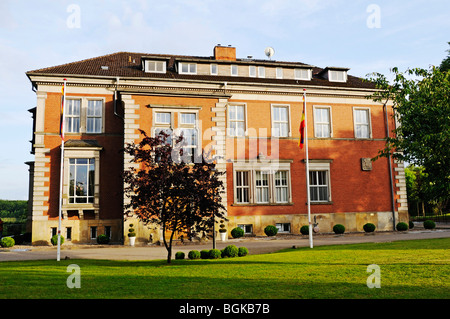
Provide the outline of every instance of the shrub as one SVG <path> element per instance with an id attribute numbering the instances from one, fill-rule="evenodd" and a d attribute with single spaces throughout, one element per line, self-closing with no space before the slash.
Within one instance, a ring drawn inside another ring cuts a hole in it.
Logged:
<path id="1" fill-rule="evenodd" d="M 0 241 L 0 246 L 3 247 L 7 248 L 9 247 L 13 247 L 15 244 L 15 242 L 13 238 L 11 237 L 3 237 Z"/>
<path id="2" fill-rule="evenodd" d="M 135 229 L 132 227 L 135 225 L 131 224 L 128 226 L 130 227 L 128 231 L 128 237 L 136 237 Z"/>
<path id="3" fill-rule="evenodd" d="M 177 252 L 175 255 L 175 259 L 185 259 L 185 253 L 183 252 Z"/>
<path id="4" fill-rule="evenodd" d="M 300 228 L 300 233 L 304 235 L 308 235 L 309 233 L 309 226 L 307 225 L 305 225 Z"/>
<path id="5" fill-rule="evenodd" d="M 238 238 L 243 236 L 244 234 L 244 230 L 241 228 L 237 227 L 231 230 L 231 236 L 234 238 Z"/>
<path id="6" fill-rule="evenodd" d="M 271 225 L 267 225 L 269 226 L 265 227 L 264 232 L 267 236 L 275 236 L 277 234 L 278 230 L 275 226 Z"/>
<path id="7" fill-rule="evenodd" d="M 407 224 L 403 222 L 399 222 L 396 227 L 397 230 L 400 231 L 404 231 L 408 230 L 408 224 Z"/>
<path id="8" fill-rule="evenodd" d="M 221 233 L 225 233 L 227 232 L 227 228 L 226 230 L 224 222 L 222 219 L 220 222 L 220 227 L 219 232 Z"/>
<path id="9" fill-rule="evenodd" d="M 414 227 L 414 223 L 411 221 L 409 221 L 409 229 L 413 229 Z"/>
<path id="10" fill-rule="evenodd" d="M 210 257 L 209 255 L 210 251 L 208 250 L 201 250 L 200 253 L 200 258 L 203 259 L 209 259 Z"/>
<path id="11" fill-rule="evenodd" d="M 237 257 L 238 255 L 238 248 L 234 245 L 230 245 L 224 248 L 224 256 L 227 257 Z"/>
<path id="12" fill-rule="evenodd" d="M 423 225 L 425 229 L 434 229 L 436 226 L 435 222 L 431 220 L 428 220 L 424 221 Z"/>
<path id="13" fill-rule="evenodd" d="M 217 259 L 221 257 L 221 251 L 217 249 L 211 249 L 209 252 L 209 257 L 212 259 Z"/>
<path id="14" fill-rule="evenodd" d="M 335 233 L 336 234 L 343 234 L 345 231 L 345 226 L 341 224 L 336 224 L 335 226 L 334 224 L 333 230 Z"/>
<path id="15" fill-rule="evenodd" d="M 56 235 L 52 236 L 51 241 L 51 242 L 53 245 L 57 245 L 58 235 Z M 60 237 L 60 244 L 62 245 L 64 242 L 64 237 L 61 235 L 59 235 Z"/>
<path id="16" fill-rule="evenodd" d="M 363 227 L 364 231 L 369 233 L 370 232 L 374 232 L 376 228 L 376 226 L 372 223 L 366 223 Z"/>
<path id="17" fill-rule="evenodd" d="M 188 257 L 190 259 L 199 259 L 200 257 L 201 256 L 199 251 L 195 250 L 191 250 L 190 252 L 189 250 Z"/>
<path id="18" fill-rule="evenodd" d="M 107 236 L 103 234 L 100 234 L 97 238 L 97 243 L 100 244 L 109 244 L 110 240 L 111 239 Z"/>
<path id="19" fill-rule="evenodd" d="M 249 252 L 247 248 L 245 247 L 239 247 L 238 252 L 238 256 L 241 257 L 248 255 Z"/>

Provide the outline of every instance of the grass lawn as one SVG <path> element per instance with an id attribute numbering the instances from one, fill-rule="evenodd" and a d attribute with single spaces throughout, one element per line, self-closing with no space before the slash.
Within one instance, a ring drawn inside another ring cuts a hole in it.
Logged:
<path id="1" fill-rule="evenodd" d="M 378 298 L 395 299 L 423 298 L 429 299 L 450 297 L 450 238 L 440 239 L 400 241 L 389 243 L 379 243 L 327 246 L 291 249 L 276 253 L 215 260 L 175 260 L 169 265 L 164 261 L 127 261 L 81 260 L 4 262 L 0 262 L 0 298 L 142 298 L 195 299 L 199 298 L 228 299 L 242 298 L 249 299 L 349 298 L 368 299 Z M 369 274 L 366 267 L 371 264 L 379 265 L 381 273 L 381 288 L 368 289 L 366 282 Z M 70 273 L 66 271 L 69 264 L 77 264 L 81 271 L 81 288 L 68 289 L 66 281 Z"/>

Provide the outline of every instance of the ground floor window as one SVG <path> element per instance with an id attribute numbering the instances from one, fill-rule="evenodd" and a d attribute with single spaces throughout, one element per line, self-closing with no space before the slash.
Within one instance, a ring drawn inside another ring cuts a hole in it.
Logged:
<path id="1" fill-rule="evenodd" d="M 96 239 L 97 237 L 97 227 L 95 226 L 91 226 L 90 229 L 91 239 Z"/>
<path id="2" fill-rule="evenodd" d="M 69 161 L 69 203 L 94 203 L 94 193 L 95 171 L 95 160 L 92 158 L 70 158 Z"/>
<path id="3" fill-rule="evenodd" d="M 105 226 L 104 233 L 110 240 L 111 238 L 111 226 Z"/>
<path id="4" fill-rule="evenodd" d="M 253 232 L 253 225 L 251 224 L 238 224 L 240 225 L 236 225 L 240 228 L 244 230 L 244 234 L 252 234 Z"/>
<path id="5" fill-rule="evenodd" d="M 325 202 L 329 201 L 329 190 L 328 175 L 328 171 L 309 171 L 310 185 L 310 198 L 311 202 Z"/>
<path id="6" fill-rule="evenodd" d="M 278 230 L 278 233 L 290 233 L 290 229 L 291 227 L 290 223 L 276 223 L 276 225 L 275 225 Z"/>

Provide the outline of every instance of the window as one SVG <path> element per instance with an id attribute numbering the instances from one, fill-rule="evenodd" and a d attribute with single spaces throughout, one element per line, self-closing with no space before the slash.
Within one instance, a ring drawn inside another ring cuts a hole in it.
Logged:
<path id="1" fill-rule="evenodd" d="M 288 137 L 290 132 L 289 127 L 289 110 L 288 106 L 272 106 L 272 136 L 277 137 Z"/>
<path id="2" fill-rule="evenodd" d="M 310 80 L 311 78 L 311 74 L 309 69 L 294 69 L 294 78 L 300 80 Z"/>
<path id="3" fill-rule="evenodd" d="M 86 132 L 89 133 L 101 133 L 102 131 L 102 111 L 103 101 L 101 100 L 88 100 L 87 117 Z"/>
<path id="4" fill-rule="evenodd" d="M 111 226 L 105 226 L 104 229 L 104 233 L 110 240 L 112 235 L 111 230 Z"/>
<path id="5" fill-rule="evenodd" d="M 216 64 L 211 64 L 210 67 L 210 71 L 211 75 L 217 75 L 218 73 L 218 65 Z"/>
<path id="6" fill-rule="evenodd" d="M 66 227 L 66 239 L 70 241 L 72 238 L 72 227 Z"/>
<path id="7" fill-rule="evenodd" d="M 79 99 L 66 99 L 66 103 L 65 118 L 65 132 L 68 133 L 79 133 L 80 131 L 80 126 L 81 104 L 81 100 Z"/>
<path id="8" fill-rule="evenodd" d="M 274 176 L 275 182 L 275 202 L 278 203 L 288 203 L 289 201 L 289 196 L 288 175 L 288 171 L 277 171 Z"/>
<path id="9" fill-rule="evenodd" d="M 228 129 L 228 135 L 231 136 L 244 136 L 245 132 L 245 106 L 243 105 L 229 105 L 228 110 L 228 122 L 229 120 Z"/>
<path id="10" fill-rule="evenodd" d="M 262 66 L 258 67 L 258 77 L 263 78 L 265 77 L 265 67 L 260 67 Z"/>
<path id="11" fill-rule="evenodd" d="M 171 123 L 171 113 L 169 112 L 159 112 L 155 113 L 155 123 L 157 124 L 170 125 Z"/>
<path id="12" fill-rule="evenodd" d="M 355 137 L 358 138 L 370 138 L 371 136 L 370 121 L 370 116 L 369 109 L 365 108 L 354 108 L 353 113 L 354 111 L 354 123 Z"/>
<path id="13" fill-rule="evenodd" d="M 346 71 L 332 70 L 327 71 L 329 72 L 328 77 L 329 81 L 336 82 L 346 82 Z"/>
<path id="14" fill-rule="evenodd" d="M 154 73 L 165 73 L 166 71 L 166 62 L 164 61 L 147 61 L 149 60 L 145 61 L 145 72 Z"/>
<path id="15" fill-rule="evenodd" d="M 259 203 L 268 203 L 269 201 L 269 179 L 268 172 L 264 171 L 255 171 L 255 180 L 256 202 Z"/>
<path id="16" fill-rule="evenodd" d="M 96 239 L 97 237 L 97 227 L 95 226 L 91 226 L 90 229 L 90 235 L 91 239 Z"/>
<path id="17" fill-rule="evenodd" d="M 329 194 L 328 175 L 328 171 L 309 171 L 310 187 L 310 202 L 325 202 L 329 201 Z"/>
<path id="18" fill-rule="evenodd" d="M 231 75 L 233 76 L 237 76 L 238 74 L 238 66 L 236 65 L 231 65 Z"/>
<path id="19" fill-rule="evenodd" d="M 190 63 L 180 62 L 179 65 L 179 73 L 182 74 L 197 74 L 196 63 Z"/>
<path id="20" fill-rule="evenodd" d="M 283 68 L 278 67 L 277 69 L 276 67 L 276 78 L 278 79 L 282 79 L 283 77 Z"/>
<path id="21" fill-rule="evenodd" d="M 256 66 L 250 65 L 249 68 L 249 76 L 252 77 L 256 77 Z"/>
<path id="22" fill-rule="evenodd" d="M 249 191 L 250 187 L 249 184 L 249 172 L 247 171 L 236 171 L 236 202 L 239 203 L 248 203 L 249 201 Z"/>
<path id="23" fill-rule="evenodd" d="M 275 227 L 278 229 L 278 233 L 290 233 L 290 223 L 276 223 Z"/>
<path id="24" fill-rule="evenodd" d="M 95 160 L 91 158 L 69 158 L 69 203 L 94 203 L 94 198 Z"/>
<path id="25" fill-rule="evenodd" d="M 238 224 L 237 226 L 242 229 L 244 230 L 244 234 L 252 234 L 253 232 L 252 228 L 252 224 Z"/>
<path id="26" fill-rule="evenodd" d="M 331 123 L 330 118 L 331 118 L 330 114 L 331 108 L 329 107 L 318 107 L 314 106 L 314 129 L 315 137 L 322 138 L 332 137 L 331 136 Z"/>

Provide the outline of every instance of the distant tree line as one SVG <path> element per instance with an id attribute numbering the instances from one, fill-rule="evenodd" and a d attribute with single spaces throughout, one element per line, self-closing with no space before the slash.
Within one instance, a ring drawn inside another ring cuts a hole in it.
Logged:
<path id="1" fill-rule="evenodd" d="M 0 200 L 0 218 L 11 218 L 24 219 L 27 217 L 27 213 L 28 207 L 27 201 L 21 200 Z"/>

